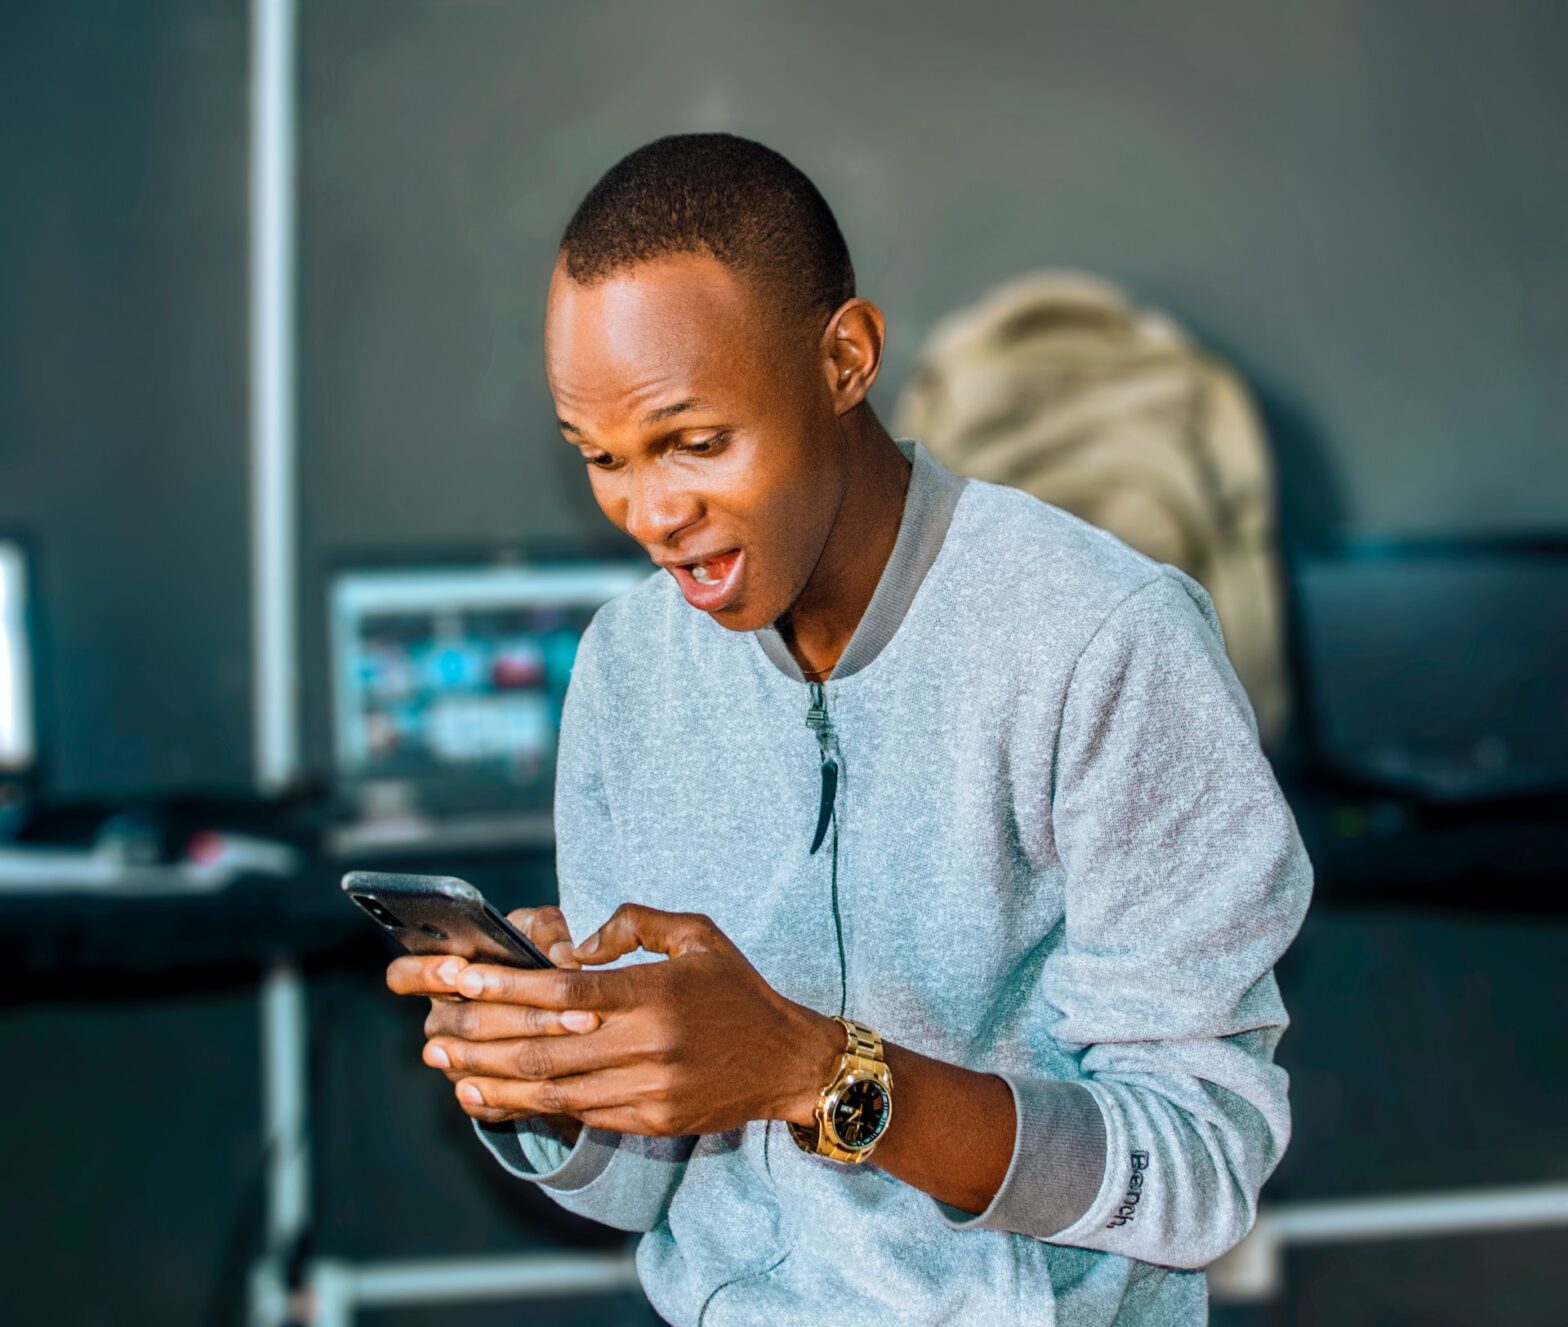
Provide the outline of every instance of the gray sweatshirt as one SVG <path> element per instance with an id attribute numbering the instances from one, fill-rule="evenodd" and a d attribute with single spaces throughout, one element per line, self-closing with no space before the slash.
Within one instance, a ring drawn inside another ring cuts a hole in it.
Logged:
<path id="1" fill-rule="evenodd" d="M 1286 1073 L 1272 1058 L 1287 1021 L 1272 969 L 1298 930 L 1311 893 L 1311 869 L 1296 824 L 1257 741 L 1254 714 L 1229 663 L 1208 593 L 1188 575 L 1017 489 L 953 475 L 916 440 L 897 443 L 914 466 L 895 548 L 866 612 L 828 682 L 808 685 L 776 628 L 734 633 L 688 605 L 665 572 L 602 607 L 583 636 L 564 706 L 555 803 L 560 904 L 576 939 L 590 933 L 624 900 L 710 915 L 780 993 L 826 1013 L 848 1013 L 902 1046 L 1005 1079 L 1018 1121 L 1010 1167 L 986 1210 L 969 1215 L 867 1163 L 849 1167 L 802 1152 L 779 1121 L 757 1121 L 721 1134 L 661 1139 L 585 1128 L 572 1148 L 536 1121 L 475 1129 L 503 1164 L 572 1211 L 642 1235 L 635 1262 L 652 1305 L 672 1324 L 1110 1324 L 1170 1327 L 1207 1321 L 1205 1265 L 1240 1241 L 1290 1135 Z"/>

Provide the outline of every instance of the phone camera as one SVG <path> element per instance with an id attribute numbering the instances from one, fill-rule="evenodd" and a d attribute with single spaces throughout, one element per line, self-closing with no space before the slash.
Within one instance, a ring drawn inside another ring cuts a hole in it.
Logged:
<path id="1" fill-rule="evenodd" d="M 419 929 L 426 935 L 438 941 L 445 941 L 449 939 L 448 935 L 437 927 L 428 923 L 421 923 Z"/>
<path id="2" fill-rule="evenodd" d="M 356 903 L 369 913 L 379 922 L 386 926 L 399 929 L 403 929 L 403 923 L 378 901 L 368 896 L 355 894 L 351 896 Z"/>

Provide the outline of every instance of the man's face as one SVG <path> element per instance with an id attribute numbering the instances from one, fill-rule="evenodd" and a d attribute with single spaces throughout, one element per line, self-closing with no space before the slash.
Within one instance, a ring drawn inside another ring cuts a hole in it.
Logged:
<path id="1" fill-rule="evenodd" d="M 563 433 L 582 452 L 595 498 L 607 517 L 674 575 L 690 602 L 733 631 L 753 630 L 771 623 L 792 605 L 814 572 L 842 501 L 844 481 L 835 413 L 821 348 L 821 328 L 781 314 L 764 286 L 706 256 L 684 255 L 643 262 L 590 286 L 577 285 L 558 262 L 550 289 L 546 327 L 546 370 Z M 735 550 L 740 556 L 714 564 L 708 586 L 674 565 Z"/>

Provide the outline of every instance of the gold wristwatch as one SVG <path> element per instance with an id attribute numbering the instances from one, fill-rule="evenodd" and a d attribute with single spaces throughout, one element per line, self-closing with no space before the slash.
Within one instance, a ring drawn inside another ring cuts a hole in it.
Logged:
<path id="1" fill-rule="evenodd" d="M 793 1138 L 803 1150 L 840 1162 L 855 1163 L 866 1160 L 884 1135 L 892 1115 L 892 1075 L 884 1057 L 880 1036 L 871 1028 L 852 1019 L 834 1015 L 847 1033 L 847 1044 L 836 1065 L 834 1075 L 820 1093 L 814 1113 L 814 1127 L 788 1123 Z"/>

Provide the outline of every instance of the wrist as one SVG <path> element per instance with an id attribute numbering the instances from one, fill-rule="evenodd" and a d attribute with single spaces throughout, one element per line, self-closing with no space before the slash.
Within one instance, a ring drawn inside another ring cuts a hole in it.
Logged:
<path id="1" fill-rule="evenodd" d="M 812 1125 L 821 1090 L 833 1076 L 834 1067 L 845 1048 L 844 1028 L 833 1018 L 797 1004 L 794 1008 L 794 1030 L 789 1040 L 790 1052 L 786 1055 L 775 1104 L 768 1116 L 804 1126 Z"/>

